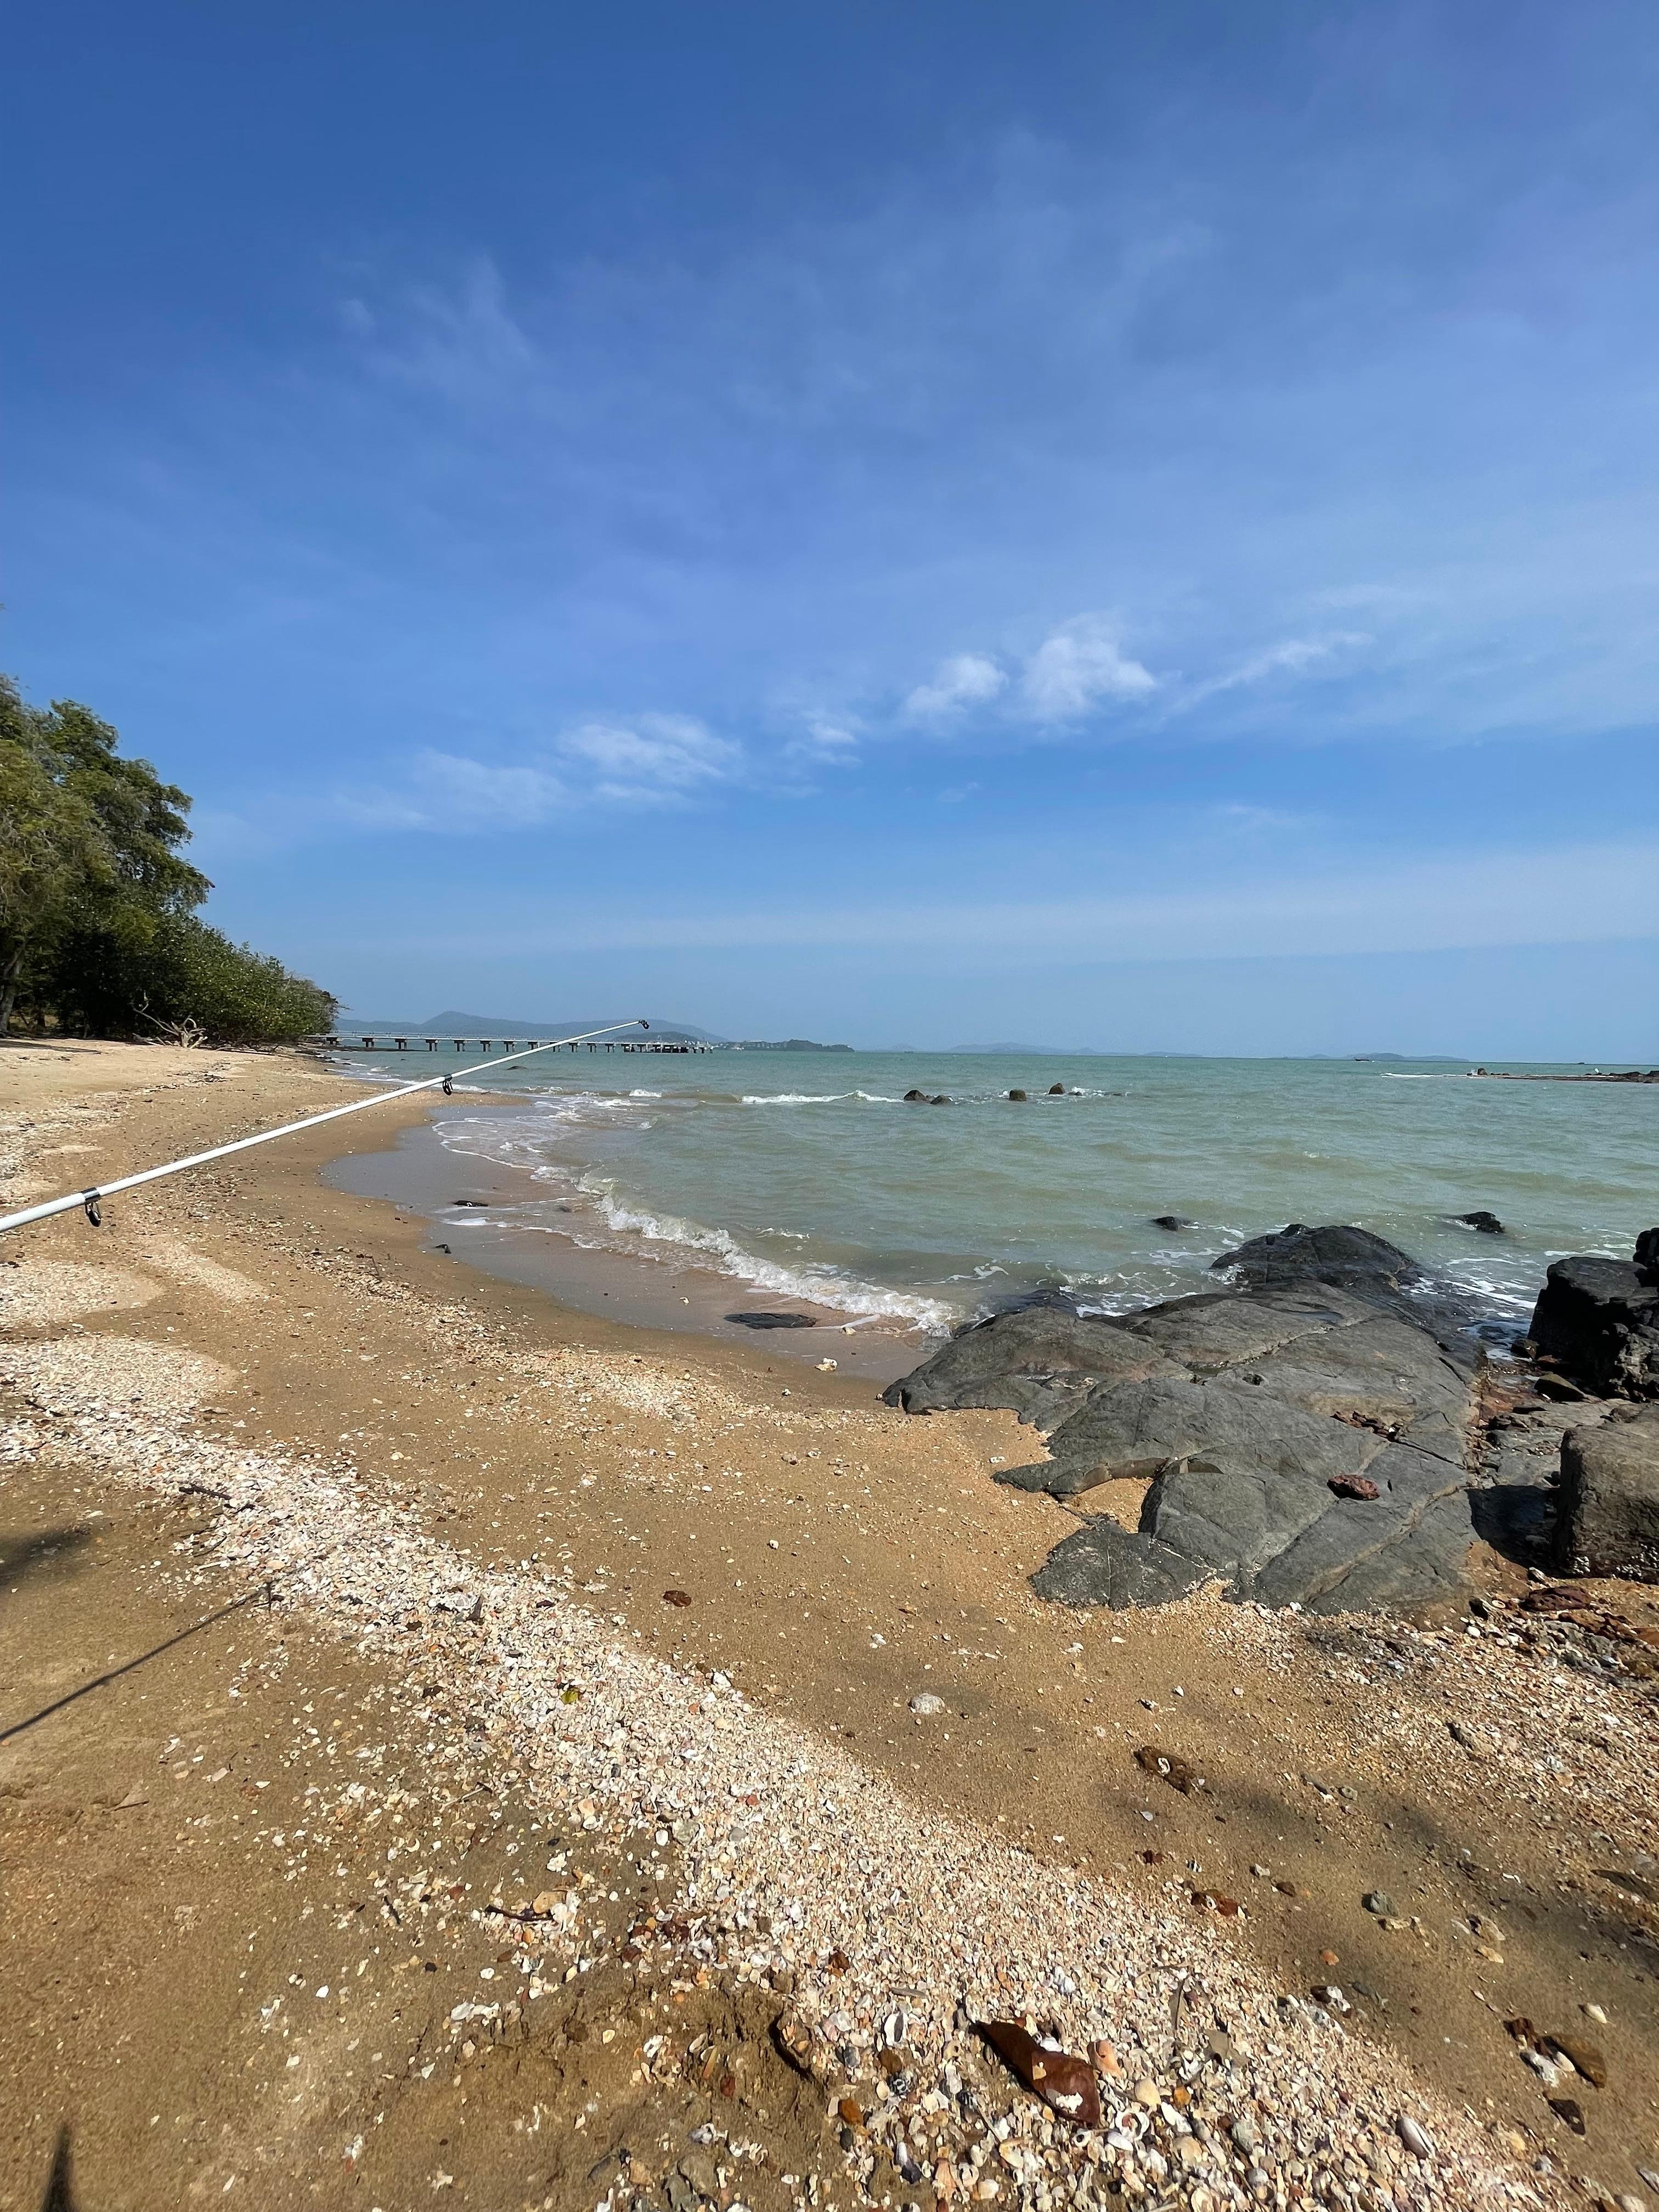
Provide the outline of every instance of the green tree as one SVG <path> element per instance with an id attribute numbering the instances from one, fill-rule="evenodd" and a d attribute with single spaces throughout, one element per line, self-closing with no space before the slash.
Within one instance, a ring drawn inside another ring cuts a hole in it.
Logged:
<path id="1" fill-rule="evenodd" d="M 213 886 L 183 857 L 191 800 L 179 787 L 162 781 L 149 762 L 119 756 L 118 732 L 81 704 L 60 700 L 45 710 L 28 705 L 12 680 L 0 676 L 0 1036 L 4 1036 L 21 991 L 41 1012 L 99 1034 L 189 1036 L 223 1045 L 296 1039 L 331 1027 L 337 1002 L 318 986 L 289 973 L 276 960 L 234 944 L 194 914 Z"/>
<path id="2" fill-rule="evenodd" d="M 163 915 L 142 929 L 129 927 L 100 932 L 92 939 L 74 933 L 61 942 L 46 979 L 48 992 L 58 1015 L 98 1034 L 130 1033 L 228 1047 L 297 1041 L 332 1029 L 337 1002 L 318 985 L 292 974 L 273 957 L 235 943 L 196 915 Z"/>
<path id="3" fill-rule="evenodd" d="M 117 928 L 141 934 L 163 915 L 185 914 L 198 907 L 211 888 L 208 879 L 180 857 L 179 848 L 189 840 L 187 794 L 161 780 L 148 761 L 121 758 L 116 731 L 75 702 L 58 702 L 46 710 L 27 705 L 13 680 L 0 677 L 0 1034 L 4 1034 L 29 964 L 47 958 L 71 932 Z"/>

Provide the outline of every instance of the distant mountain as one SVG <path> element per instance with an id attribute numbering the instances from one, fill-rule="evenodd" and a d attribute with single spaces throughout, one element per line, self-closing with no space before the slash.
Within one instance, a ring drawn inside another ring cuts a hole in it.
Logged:
<path id="1" fill-rule="evenodd" d="M 448 1037 L 548 1039 L 574 1036 L 608 1026 L 618 1017 L 592 1016 L 574 1018 L 485 1016 L 451 1009 L 422 1018 L 370 1017 L 342 1011 L 336 1025 L 336 1034 L 430 1036 Z M 712 1033 L 689 1024 L 650 1018 L 650 1035 L 664 1039 L 714 1042 L 726 1042 Z M 635 1024 L 615 1031 L 617 1041 L 639 1031 Z"/>

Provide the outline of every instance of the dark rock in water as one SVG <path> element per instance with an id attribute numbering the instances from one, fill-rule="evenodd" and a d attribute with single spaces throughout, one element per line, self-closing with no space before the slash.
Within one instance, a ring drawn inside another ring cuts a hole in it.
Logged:
<path id="1" fill-rule="evenodd" d="M 1027 1092 L 1022 1089 L 1011 1089 L 1006 1095 L 1010 1101 L 1024 1103 L 1027 1101 L 1028 1096 Z"/>
<path id="2" fill-rule="evenodd" d="M 808 1328 L 817 1326 L 815 1316 L 797 1313 L 758 1310 L 731 1313 L 724 1317 L 730 1322 L 756 1330 Z"/>
<path id="3" fill-rule="evenodd" d="M 1494 1235 L 1502 1235 L 1507 1233 L 1502 1222 L 1495 1214 L 1486 1210 L 1477 1209 L 1455 1218 L 1459 1223 L 1481 1233 Z"/>
<path id="4" fill-rule="evenodd" d="M 1433 1284 L 1413 1259 L 1385 1239 L 1347 1224 L 1311 1227 L 1292 1223 L 1285 1230 L 1255 1238 L 1212 1262 L 1214 1271 L 1227 1271 L 1249 1290 L 1326 1287 L 1399 1315 L 1414 1327 L 1432 1331 L 1448 1349 L 1466 1342 L 1475 1315 L 1449 1285 Z"/>
<path id="5" fill-rule="evenodd" d="M 488 1201 L 472 1198 L 458 1198 L 450 1202 L 453 1208 L 483 1210 L 487 1207 Z"/>
<path id="6" fill-rule="evenodd" d="M 1637 1249 L 1647 1256 L 1644 1264 L 1584 1255 L 1551 1263 L 1528 1333 L 1540 1352 L 1554 1359 L 1572 1380 L 1600 1394 L 1638 1398 L 1659 1397 L 1659 1282 L 1650 1264 L 1655 1232 L 1645 1231 Z"/>
<path id="7" fill-rule="evenodd" d="M 1102 1482 L 1130 1478 L 1147 1485 L 1135 1530 L 1102 1516 L 1060 1543 L 1032 1581 L 1040 1595 L 1062 1602 L 1118 1607 L 1166 1602 L 1217 1578 L 1231 1595 L 1328 1613 L 1362 1608 L 1426 1613 L 1466 1600 L 1473 1522 L 1469 1435 L 1481 1355 L 1466 1344 L 1449 1349 L 1404 1311 L 1376 1301 L 1418 1272 L 1408 1256 L 1358 1231 L 1297 1229 L 1291 1263 L 1346 1271 L 1364 1286 L 1340 1287 L 1304 1273 L 1287 1284 L 1197 1295 L 1109 1320 L 1082 1316 L 1056 1303 L 999 1316 L 964 1331 L 884 1395 L 915 1413 L 959 1406 L 1008 1407 L 1047 1433 L 1050 1458 L 996 1474 L 1007 1486 L 1080 1499 Z"/>
<path id="8" fill-rule="evenodd" d="M 1659 1407 L 1620 1407 L 1601 1424 L 1567 1431 L 1559 1448 L 1561 1476 L 1556 1534 L 1556 1570 L 1567 1574 L 1620 1577 L 1651 1583 L 1659 1582 Z"/>
<path id="9" fill-rule="evenodd" d="M 1064 1096 L 1066 1086 L 1061 1083 L 1057 1082 L 1050 1085 L 1048 1096 Z"/>
<path id="10" fill-rule="evenodd" d="M 1038 1307 L 1080 1317 L 1080 1310 L 1074 1293 L 1063 1283 L 1049 1279 L 1021 1287 L 1006 1294 L 999 1301 L 994 1316 L 981 1318 L 995 1318 Z M 980 1326 L 975 1323 L 964 1326 Z"/>
<path id="11" fill-rule="evenodd" d="M 1194 1225 L 1190 1218 L 1174 1213 L 1168 1213 L 1152 1218 L 1152 1224 L 1170 1231 L 1176 1231 L 1188 1229 Z"/>
<path id="12" fill-rule="evenodd" d="M 917 1088 L 912 1088 L 904 1094 L 902 1103 L 930 1103 L 927 1094 Z"/>
<path id="13" fill-rule="evenodd" d="M 1345 1224 L 1316 1227 L 1291 1223 L 1285 1230 L 1256 1237 L 1212 1261 L 1213 1271 L 1230 1270 L 1249 1289 L 1269 1289 L 1316 1283 L 1363 1291 L 1373 1285 L 1395 1290 L 1420 1279 L 1421 1269 L 1406 1253 L 1370 1232 Z"/>
<path id="14" fill-rule="evenodd" d="M 927 1103 L 932 1105 L 936 1106 L 949 1105 L 953 1103 L 950 1097 L 946 1095 L 942 1094 L 931 1097 Z"/>

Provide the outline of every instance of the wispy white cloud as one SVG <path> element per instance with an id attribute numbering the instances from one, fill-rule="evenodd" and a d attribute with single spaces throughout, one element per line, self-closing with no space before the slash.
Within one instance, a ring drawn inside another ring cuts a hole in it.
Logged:
<path id="1" fill-rule="evenodd" d="M 566 811 L 570 798 L 565 782 L 547 767 L 528 764 L 494 763 L 428 748 L 416 757 L 404 819 L 412 827 L 480 826 L 509 823 L 535 826 Z M 392 800 L 389 822 L 395 824 L 397 800 Z"/>
<path id="2" fill-rule="evenodd" d="M 800 714 L 801 728 L 784 748 L 786 756 L 796 760 L 843 765 L 852 761 L 865 733 L 860 719 L 850 713 L 810 708 Z"/>
<path id="3" fill-rule="evenodd" d="M 544 368 L 537 348 L 510 310 L 501 274 L 488 255 L 473 257 L 454 283 L 415 285 L 402 295 L 391 313 L 379 313 L 360 296 L 347 297 L 339 303 L 340 325 L 372 373 L 395 382 L 425 390 L 451 403 L 497 402 L 512 388 Z"/>
<path id="4" fill-rule="evenodd" d="M 1087 614 L 1077 617 L 1052 633 L 1026 661 L 1023 677 L 1023 696 L 1029 712 L 1040 722 L 1060 723 L 1075 720 L 1106 702 L 1128 702 L 1144 699 L 1158 688 L 1158 681 L 1143 664 L 1124 654 L 1114 627 L 1103 615 Z"/>
<path id="5" fill-rule="evenodd" d="M 1313 817 L 1288 811 L 1241 802 L 1223 803 L 1209 810 L 1211 818 L 1224 829 L 1241 834 L 1306 828 Z"/>
<path id="6" fill-rule="evenodd" d="M 1340 631 L 1314 637 L 1289 639 L 1259 652 L 1232 668 L 1191 687 L 1172 703 L 1173 711 L 1185 711 L 1217 695 L 1259 684 L 1276 676 L 1299 677 L 1349 650 L 1371 643 L 1369 633 Z"/>
<path id="7" fill-rule="evenodd" d="M 911 719 L 930 720 L 941 719 L 969 707 L 984 704 L 998 696 L 1008 684 L 1007 674 L 999 664 L 983 654 L 969 653 L 950 657 L 941 663 L 932 682 L 915 688 L 905 701 L 905 712 Z"/>
<path id="8" fill-rule="evenodd" d="M 683 803 L 695 788 L 734 777 L 743 763 L 742 749 L 692 717 L 649 713 L 623 723 L 592 721 L 577 726 L 526 759 L 497 762 L 428 747 L 415 754 L 406 776 L 376 789 L 345 791 L 336 800 L 336 812 L 367 828 L 413 830 L 532 827 L 595 805 L 657 806 Z"/>
<path id="9" fill-rule="evenodd" d="M 631 803 L 656 803 L 679 799 L 696 786 L 728 778 L 735 770 L 742 756 L 737 744 L 712 732 L 694 717 L 654 714 L 636 717 L 631 726 L 597 722 L 586 723 L 562 738 L 557 748 L 558 758 L 573 770 L 586 769 L 597 775 L 589 795 L 596 799 Z"/>

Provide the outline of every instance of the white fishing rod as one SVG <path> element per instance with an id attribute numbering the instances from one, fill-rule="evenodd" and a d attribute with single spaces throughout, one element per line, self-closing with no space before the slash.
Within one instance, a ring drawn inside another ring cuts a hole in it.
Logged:
<path id="1" fill-rule="evenodd" d="M 94 1227 L 100 1223 L 100 1204 L 102 1199 L 246 1150 L 422 1091 L 437 1088 L 448 1095 L 457 1077 L 483 1073 L 534 1054 L 579 1043 L 630 1028 L 648 1029 L 648 1023 L 641 1018 L 528 1047 L 473 1066 L 397 1087 L 295 1122 L 1 1216 L 0 1234 L 81 1207 Z"/>

